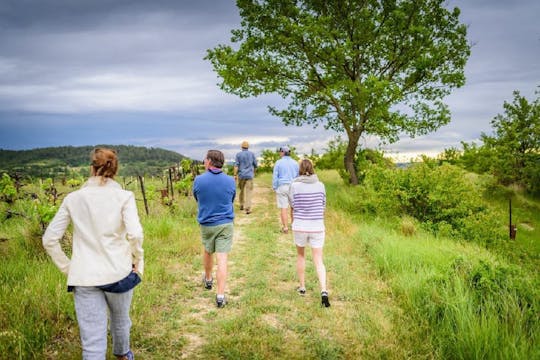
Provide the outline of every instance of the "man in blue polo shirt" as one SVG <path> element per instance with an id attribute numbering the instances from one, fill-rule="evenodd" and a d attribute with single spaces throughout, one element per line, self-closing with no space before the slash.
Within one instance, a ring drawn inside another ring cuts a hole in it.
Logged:
<path id="1" fill-rule="evenodd" d="M 272 184 L 273 188 L 276 193 L 277 206 L 280 210 L 281 230 L 284 233 L 288 233 L 288 214 L 287 214 L 289 206 L 289 189 L 290 185 L 295 178 L 298 177 L 299 171 L 299 166 L 297 162 L 290 157 L 290 150 L 288 146 L 282 146 L 279 151 L 281 159 L 276 162 L 273 171 L 273 180 Z"/>
<path id="2" fill-rule="evenodd" d="M 212 273 L 213 265 L 213 254 L 216 253 L 217 263 L 217 289 L 216 304 L 219 309 L 226 305 L 225 292 L 227 273 L 227 258 L 232 246 L 233 234 L 233 223 L 234 215 L 233 204 L 236 193 L 235 179 L 223 173 L 222 168 L 225 160 L 222 152 L 217 150 L 209 150 L 204 161 L 206 172 L 196 177 L 193 186 L 193 194 L 198 204 L 198 213 L 197 220 L 200 224 L 202 241 L 204 248 L 203 260 L 205 273 L 202 280 L 204 287 L 208 290 L 212 289 L 213 281 Z"/>

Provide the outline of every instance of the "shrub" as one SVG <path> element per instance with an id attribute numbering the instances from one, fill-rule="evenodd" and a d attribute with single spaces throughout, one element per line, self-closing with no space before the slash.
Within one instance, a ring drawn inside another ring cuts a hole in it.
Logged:
<path id="1" fill-rule="evenodd" d="M 9 175 L 5 173 L 3 173 L 2 177 L 0 180 L 0 199 L 8 203 L 12 203 L 16 199 L 17 195 L 17 190 L 13 181 Z"/>
<path id="2" fill-rule="evenodd" d="M 373 203 L 377 214 L 389 216 L 409 216 L 422 223 L 422 226 L 436 234 L 445 236 L 461 238 L 483 244 L 490 244 L 503 238 L 505 233 L 497 213 L 488 207 L 482 197 L 483 192 L 480 184 L 474 179 L 469 179 L 466 172 L 457 166 L 446 164 L 439 166 L 434 162 L 423 162 L 412 166 L 407 169 L 393 169 L 379 165 L 373 165 L 368 168 L 363 186 L 363 195 L 361 202 L 368 198 Z"/>

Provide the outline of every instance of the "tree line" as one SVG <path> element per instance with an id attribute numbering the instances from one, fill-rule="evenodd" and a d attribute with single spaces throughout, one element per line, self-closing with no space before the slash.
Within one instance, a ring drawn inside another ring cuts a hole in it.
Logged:
<path id="1" fill-rule="evenodd" d="M 163 170 L 174 164 L 178 164 L 187 157 L 176 152 L 159 148 L 151 148 L 128 145 L 99 145 L 95 146 L 72 146 L 50 147 L 27 150 L 10 150 L 0 149 L 0 173 L 6 173 L 19 176 L 45 178 L 62 176 L 66 177 L 89 176 L 90 153 L 94 148 L 101 146 L 111 148 L 117 151 L 120 163 L 119 175 L 126 176 L 146 175 L 153 176 L 162 174 Z"/>

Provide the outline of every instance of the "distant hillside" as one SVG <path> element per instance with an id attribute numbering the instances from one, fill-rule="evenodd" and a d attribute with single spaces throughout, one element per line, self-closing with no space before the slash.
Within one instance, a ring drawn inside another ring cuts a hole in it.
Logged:
<path id="1" fill-rule="evenodd" d="M 0 149 L 0 173 L 5 172 L 9 174 L 17 173 L 23 176 L 42 177 L 72 176 L 76 175 L 89 176 L 90 154 L 93 148 L 101 146 L 115 149 L 118 154 L 120 165 L 119 176 L 142 175 L 159 175 L 170 166 L 177 164 L 186 157 L 176 152 L 158 148 L 150 148 L 127 145 L 99 145 L 95 146 L 70 146 L 39 148 L 30 150 L 6 150 Z"/>

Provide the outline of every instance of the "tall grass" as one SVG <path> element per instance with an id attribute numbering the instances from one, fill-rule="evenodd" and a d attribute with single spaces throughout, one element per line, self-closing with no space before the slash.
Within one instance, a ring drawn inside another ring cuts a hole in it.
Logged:
<path id="1" fill-rule="evenodd" d="M 397 301 L 430 341 L 435 357 L 447 359 L 531 359 L 540 357 L 540 296 L 537 274 L 529 272 L 518 264 L 509 264 L 501 254 L 501 247 L 490 250 L 476 244 L 462 242 L 440 236 L 436 237 L 429 232 L 422 231 L 412 236 L 403 236 L 398 229 L 398 221 L 390 219 L 388 223 L 367 212 L 359 212 L 356 218 L 363 223 L 358 239 L 367 248 L 367 253 L 383 279 L 389 284 Z M 330 196 L 338 200 L 332 205 L 338 208 L 350 208 L 354 202 L 356 189 L 330 187 L 332 192 Z M 367 204 L 368 208 L 377 209 L 377 204 Z"/>
<path id="2" fill-rule="evenodd" d="M 388 214 L 389 203 L 381 212 L 380 197 L 368 186 L 346 187 L 336 171 L 324 171 L 318 175 L 326 183 L 328 202 L 326 244 L 324 250 L 332 308 L 321 308 L 316 273 L 307 250 L 306 274 L 307 296 L 301 297 L 296 294 L 295 250 L 291 235 L 280 235 L 278 216 L 268 174 L 257 176 L 256 184 L 260 191 L 254 196 L 257 201 L 250 216 L 238 212 L 235 225 L 236 239 L 229 259 L 228 306 L 220 312 L 214 306 L 215 291 L 205 291 L 200 284 L 202 269 L 200 235 L 195 218 L 197 206 L 192 198 L 176 198 L 172 206 L 162 205 L 158 197 L 150 202 L 150 215 L 144 215 L 142 202 L 138 204 L 144 229 L 146 266 L 143 281 L 136 289 L 132 309 L 132 346 L 140 359 L 245 359 L 393 359 L 414 358 L 455 359 L 517 359 L 540 358 L 538 275 L 534 270 L 537 242 L 519 243 L 520 248 L 495 243 L 488 249 L 475 243 L 433 233 L 414 217 Z M 0 271 L 0 359 L 80 359 L 80 347 L 72 296 L 66 292 L 65 279 L 41 249 L 38 222 L 18 216 L 0 220 L 0 253 L 3 262 Z M 538 215 L 522 209 L 522 205 L 515 215 L 526 219 L 534 234 L 539 225 Z M 534 210 L 537 202 L 523 198 L 518 201 Z"/>

